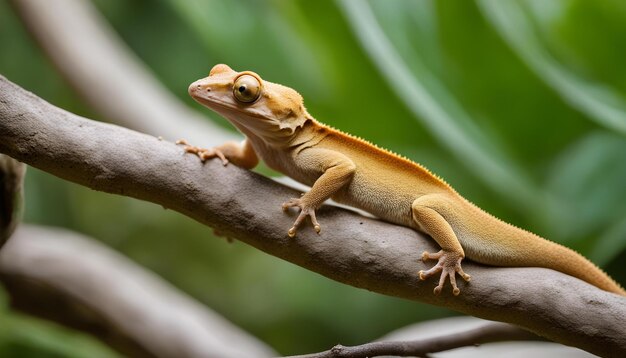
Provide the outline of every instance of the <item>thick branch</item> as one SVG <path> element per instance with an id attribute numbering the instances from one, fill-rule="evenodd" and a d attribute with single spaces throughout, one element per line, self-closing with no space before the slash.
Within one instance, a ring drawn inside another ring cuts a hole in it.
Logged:
<path id="1" fill-rule="evenodd" d="M 264 251 L 341 282 L 381 293 L 434 304 L 483 318 L 513 323 L 558 342 L 578 347 L 600 355 L 626 354 L 626 299 L 600 290 L 575 278 L 551 270 L 536 268 L 503 268 L 487 267 L 467 262 L 464 267 L 473 277 L 471 283 L 461 286 L 462 292 L 457 298 L 451 295 L 449 286 L 440 297 L 432 294 L 435 281 L 420 282 L 416 273 L 427 266 L 419 262 L 420 252 L 437 250 L 434 242 L 410 229 L 367 218 L 345 210 L 326 206 L 319 211 L 318 219 L 322 225 L 322 235 L 316 235 L 312 229 L 302 230 L 297 239 L 290 239 L 285 233 L 295 217 L 283 214 L 280 208 L 282 202 L 297 193 L 266 178 L 230 165 L 224 168 L 219 161 L 210 161 L 202 165 L 196 156 L 184 155 L 181 147 L 116 126 L 91 121 L 54 107 L 3 78 L 0 82 L 0 151 L 26 163 L 68 180 L 102 191 L 129 196 L 153 202 L 180 212 Z"/>
<path id="2" fill-rule="evenodd" d="M 30 226 L 21 226 L 0 253 L 0 281 L 5 287 L 11 298 L 11 306 L 34 315 L 60 322 L 65 325 L 91 333 L 127 356 L 138 357 L 268 357 L 273 354 L 265 345 L 172 287 L 160 278 L 150 273 L 118 254 L 96 242 L 78 234 L 63 230 Z"/>

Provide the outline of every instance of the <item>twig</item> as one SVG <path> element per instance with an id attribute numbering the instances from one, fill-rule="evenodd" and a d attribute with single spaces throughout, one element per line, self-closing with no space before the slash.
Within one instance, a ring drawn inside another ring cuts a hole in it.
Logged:
<path id="1" fill-rule="evenodd" d="M 406 357 L 410 356 L 423 357 L 429 353 L 433 353 L 445 351 L 457 348 L 494 342 L 522 340 L 534 340 L 538 337 L 522 329 L 503 323 L 490 323 L 481 327 L 462 332 L 428 339 L 405 341 L 392 341 L 374 342 L 352 347 L 338 345 L 329 350 L 318 353 L 301 355 L 286 357 L 284 358 L 357 358 L 374 357 L 388 355 Z"/>
<path id="2" fill-rule="evenodd" d="M 212 160 L 202 164 L 196 156 L 185 155 L 180 146 L 112 125 L 91 121 L 59 109 L 20 88 L 4 78 L 0 78 L 0 151 L 28 164 L 63 178 L 94 189 L 150 201 L 175 210 L 271 254 L 346 284 L 381 293 L 434 304 L 483 318 L 513 323 L 555 341 L 581 348 L 595 354 L 607 356 L 626 355 L 626 298 L 602 291 L 580 280 L 551 270 L 538 268 L 505 268 L 487 267 L 467 262 L 463 268 L 474 276 L 470 284 L 463 284 L 461 295 L 455 298 L 447 288 L 439 297 L 431 293 L 436 282 L 419 280 L 417 272 L 428 267 L 419 261 L 420 252 L 436 250 L 435 242 L 413 230 L 364 217 L 346 210 L 325 206 L 320 209 L 318 219 L 323 226 L 320 236 L 312 230 L 303 230 L 295 240 L 286 235 L 294 216 L 285 214 L 280 210 L 281 202 L 297 193 L 257 174 Z"/>
<path id="3" fill-rule="evenodd" d="M 273 352 L 261 342 L 210 311 L 194 300 L 180 292 L 163 280 L 95 241 L 81 235 L 65 230 L 22 225 L 0 252 L 0 281 L 9 293 L 13 307 L 34 315 L 53 320 L 74 328 L 91 333 L 127 356 L 136 357 L 201 357 L 256 358 L 273 356 Z"/>

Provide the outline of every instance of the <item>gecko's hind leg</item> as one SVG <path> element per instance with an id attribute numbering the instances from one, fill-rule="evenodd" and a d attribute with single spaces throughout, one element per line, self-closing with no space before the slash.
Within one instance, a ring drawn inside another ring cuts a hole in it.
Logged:
<path id="1" fill-rule="evenodd" d="M 423 262 L 430 259 L 438 260 L 437 264 L 429 270 L 419 272 L 420 279 L 424 280 L 440 272 L 441 273 L 438 285 L 434 289 L 435 295 L 440 293 L 447 278 L 449 278 L 455 296 L 461 292 L 456 283 L 456 272 L 465 280 L 469 282 L 470 276 L 464 273 L 461 267 L 461 262 L 465 256 L 464 251 L 456 235 L 449 222 L 439 212 L 449 213 L 451 212 L 446 196 L 439 194 L 429 194 L 421 197 L 415 200 L 412 205 L 413 218 L 421 229 L 428 234 L 438 243 L 441 248 L 440 252 L 434 253 L 423 252 L 422 257 Z"/>

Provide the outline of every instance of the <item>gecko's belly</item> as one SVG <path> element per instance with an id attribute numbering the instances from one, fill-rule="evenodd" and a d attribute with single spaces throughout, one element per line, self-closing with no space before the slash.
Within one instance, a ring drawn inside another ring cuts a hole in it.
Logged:
<path id="1" fill-rule="evenodd" d="M 366 211 L 379 218 L 389 222 L 417 229 L 415 223 L 412 218 L 411 205 L 418 195 L 400 195 L 387 188 L 376 188 L 372 186 L 354 185 L 350 185 L 344 190 L 340 190 L 332 199 L 338 202 Z"/>

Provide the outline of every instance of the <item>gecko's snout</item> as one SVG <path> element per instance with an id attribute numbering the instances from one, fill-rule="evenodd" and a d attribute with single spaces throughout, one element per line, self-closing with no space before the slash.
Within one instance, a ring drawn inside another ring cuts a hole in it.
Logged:
<path id="1" fill-rule="evenodd" d="M 188 92 L 190 96 L 195 97 L 195 96 L 198 92 L 202 91 L 202 85 L 196 82 L 195 82 L 191 84 L 190 85 L 188 88 Z M 207 90 L 210 92 L 210 89 Z"/>

